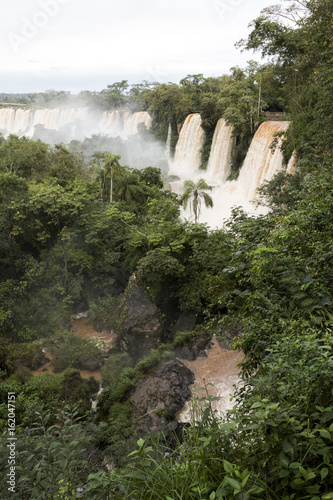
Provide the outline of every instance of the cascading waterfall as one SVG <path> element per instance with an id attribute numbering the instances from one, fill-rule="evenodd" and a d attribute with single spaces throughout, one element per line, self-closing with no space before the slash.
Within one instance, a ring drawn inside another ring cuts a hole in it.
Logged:
<path id="1" fill-rule="evenodd" d="M 283 167 L 283 157 L 280 148 L 281 140 L 275 135 L 288 129 L 289 121 L 267 121 L 261 124 L 254 136 L 237 181 L 225 181 L 230 173 L 231 159 L 231 151 L 233 142 L 232 133 L 232 126 L 228 126 L 223 118 L 219 120 L 214 134 L 209 162 L 206 171 L 199 171 L 200 155 L 204 142 L 204 132 L 201 126 L 201 118 L 199 114 L 193 114 L 188 116 L 181 130 L 176 149 L 174 162 L 170 162 L 169 173 L 178 175 L 181 180 L 170 183 L 172 190 L 178 193 L 184 180 L 204 178 L 209 184 L 214 186 L 213 191 L 209 194 L 213 197 L 214 209 L 206 209 L 203 205 L 199 221 L 206 222 L 213 227 L 221 227 L 225 219 L 229 218 L 233 207 L 240 206 L 246 211 L 253 214 L 263 213 L 267 210 L 263 207 L 255 208 L 252 202 L 256 199 L 258 187 L 266 180 L 270 180 Z M 295 161 L 291 158 L 287 172 L 292 171 Z M 275 140 L 274 149 L 270 146 Z M 186 218 L 191 214 L 186 213 Z"/>
<path id="2" fill-rule="evenodd" d="M 137 133 L 139 124 L 142 123 L 149 129 L 151 125 L 151 116 L 146 112 L 140 112 L 132 114 L 128 112 L 116 111 L 108 111 L 101 113 L 92 111 L 86 108 L 50 108 L 34 110 L 19 108 L 0 108 L 0 132 L 6 137 L 10 134 L 23 135 L 32 138 L 41 127 L 47 130 L 54 130 L 58 131 L 65 128 L 67 140 L 76 139 L 80 139 L 93 134 L 100 133 L 114 137 L 120 136 L 124 139 L 129 136 Z"/>
<path id="3" fill-rule="evenodd" d="M 100 126 L 102 133 L 109 136 L 114 137 L 121 134 L 121 132 L 124 128 L 124 121 L 127 117 L 128 113 L 121 113 L 120 111 L 105 111 L 102 115 Z M 125 115 L 126 114 L 126 118 Z"/>
<path id="4" fill-rule="evenodd" d="M 174 159 L 171 166 L 172 173 L 182 178 L 191 178 L 195 172 L 199 169 L 201 161 L 201 150 L 204 144 L 205 136 L 204 130 L 201 126 L 202 122 L 200 114 L 190 114 L 186 119 L 181 129 L 175 152 Z"/>
<path id="5" fill-rule="evenodd" d="M 171 151 L 171 142 L 172 130 L 170 122 L 168 128 L 168 133 L 166 143 L 166 155 L 168 159 L 170 159 Z"/>
<path id="6" fill-rule="evenodd" d="M 145 125 L 148 130 L 151 126 L 151 124 L 152 120 L 150 116 L 147 112 L 138 112 L 131 115 L 129 115 L 125 121 L 124 126 L 124 132 L 125 136 L 135 135 L 138 131 L 138 127 L 141 123 Z"/>
<path id="7" fill-rule="evenodd" d="M 231 169 L 231 154 L 233 142 L 232 134 L 233 128 L 231 125 L 227 125 L 225 120 L 222 117 L 217 123 L 214 133 L 210 155 L 205 176 L 207 179 L 208 183 L 216 183 L 220 184 L 226 181 Z"/>
<path id="8" fill-rule="evenodd" d="M 229 218 L 233 207 L 241 207 L 247 212 L 251 214 L 260 214 L 267 213 L 267 207 L 256 207 L 253 203 L 257 197 L 257 189 L 265 180 L 269 180 L 283 168 L 283 157 L 280 149 L 281 139 L 277 139 L 274 149 L 271 148 L 276 133 L 286 131 L 289 125 L 288 121 L 266 121 L 260 125 L 253 138 L 237 180 L 222 183 L 212 191 L 211 195 L 213 199 L 214 208 L 209 210 L 203 207 L 200 221 L 205 221 L 212 227 L 221 227 L 225 219 Z"/>
<path id="9" fill-rule="evenodd" d="M 275 148 L 271 148 L 272 143 L 277 133 L 286 131 L 289 125 L 288 121 L 266 121 L 260 125 L 252 141 L 239 175 L 237 183 L 243 193 L 246 200 L 251 201 L 255 199 L 258 187 L 265 181 L 271 179 L 277 172 L 281 170 L 283 163 L 283 157 L 279 145 L 278 140 Z"/>

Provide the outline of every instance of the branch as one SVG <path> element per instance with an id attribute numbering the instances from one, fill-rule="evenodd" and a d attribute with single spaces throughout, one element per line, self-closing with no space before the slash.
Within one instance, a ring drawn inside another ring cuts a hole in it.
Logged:
<path id="1" fill-rule="evenodd" d="M 129 224 L 121 218 L 119 218 L 119 220 L 129 227 L 131 228 L 129 229 L 131 229 L 141 235 L 142 235 L 147 238 L 147 235 L 134 228 Z"/>

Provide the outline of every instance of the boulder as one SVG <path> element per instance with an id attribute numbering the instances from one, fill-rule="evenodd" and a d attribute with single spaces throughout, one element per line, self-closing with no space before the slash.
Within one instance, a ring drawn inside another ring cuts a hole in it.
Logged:
<path id="1" fill-rule="evenodd" d="M 138 431 L 143 433 L 161 430 L 165 433 L 176 430 L 173 428 L 178 425 L 174 421 L 178 411 L 180 411 L 191 394 L 189 387 L 194 381 L 194 375 L 180 360 L 172 360 L 165 363 L 157 369 L 154 373 L 138 383 L 131 392 L 129 398 L 132 404 L 133 410 L 132 417 Z"/>
<path id="2" fill-rule="evenodd" d="M 136 281 L 134 277 L 132 277 L 120 301 L 116 316 L 116 329 L 117 335 L 116 348 L 126 352 L 136 361 L 146 355 L 151 349 L 155 349 L 160 345 L 163 332 L 163 324 L 162 317 L 159 310 L 143 289 Z"/>
<path id="3" fill-rule="evenodd" d="M 80 369 L 90 371 L 94 371 L 100 369 L 103 364 L 102 359 L 96 356 L 90 356 L 84 360 L 83 359 L 80 363 Z"/>
<path id="4" fill-rule="evenodd" d="M 174 336 L 176 332 L 185 331 L 192 331 L 194 328 L 196 324 L 196 317 L 185 313 L 181 313 L 174 325 L 172 329 L 172 336 Z"/>

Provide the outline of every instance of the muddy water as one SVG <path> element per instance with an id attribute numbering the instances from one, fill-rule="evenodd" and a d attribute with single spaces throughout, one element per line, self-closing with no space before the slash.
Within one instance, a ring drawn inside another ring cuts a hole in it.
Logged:
<path id="1" fill-rule="evenodd" d="M 115 332 L 104 332 L 106 331 L 99 332 L 95 331 L 93 327 L 87 323 L 86 316 L 82 316 L 74 320 L 73 325 L 73 331 L 74 335 L 84 339 L 93 339 L 97 341 L 100 341 L 102 346 L 107 349 L 110 349 L 116 338 Z M 44 374 L 48 372 L 53 374 L 52 353 L 50 349 L 47 348 L 43 350 L 46 357 L 50 359 L 44 366 L 32 372 L 34 376 L 35 375 L 39 376 Z M 80 370 L 81 377 L 86 378 L 93 376 L 96 380 L 101 381 L 101 370 L 88 371 L 90 370 Z"/>
<path id="2" fill-rule="evenodd" d="M 230 401 L 230 397 L 234 392 L 234 385 L 238 385 L 242 382 L 239 377 L 239 369 L 238 365 L 244 357 L 243 352 L 229 350 L 221 348 L 215 338 L 213 338 L 213 344 L 211 348 L 206 351 L 207 357 L 198 358 L 194 361 L 180 360 L 195 374 L 195 382 L 190 388 L 194 396 L 203 397 L 206 395 L 205 391 L 200 391 L 196 392 L 197 389 L 204 387 L 205 383 L 212 383 L 207 388 L 209 395 L 221 397 L 221 400 L 212 402 L 212 408 L 220 414 L 233 407 L 233 402 Z M 187 402 L 185 406 L 178 415 L 179 422 L 187 422 L 192 419 L 193 412 L 191 403 Z"/>
<path id="3" fill-rule="evenodd" d="M 117 337 L 113 331 L 109 332 L 104 331 L 100 332 L 95 331 L 93 327 L 85 322 L 87 321 L 85 317 L 83 317 L 74 320 L 73 327 L 73 331 L 74 335 L 84 339 L 92 339 L 101 341 L 105 343 L 109 350 Z"/>

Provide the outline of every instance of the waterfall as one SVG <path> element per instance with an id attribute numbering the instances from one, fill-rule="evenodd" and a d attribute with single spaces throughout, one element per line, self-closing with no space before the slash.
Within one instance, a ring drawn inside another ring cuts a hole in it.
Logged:
<path id="1" fill-rule="evenodd" d="M 191 178 L 195 172 L 199 169 L 201 161 L 201 150 L 204 144 L 205 134 L 201 126 L 202 122 L 200 114 L 190 114 L 186 119 L 181 129 L 175 152 L 175 156 L 172 165 L 172 172 L 182 178 L 187 179 Z"/>
<path id="2" fill-rule="evenodd" d="M 170 159 L 171 151 L 171 142 L 172 130 L 170 122 L 168 128 L 168 133 L 166 143 L 166 155 L 168 159 Z"/>
<path id="3" fill-rule="evenodd" d="M 286 171 L 287 174 L 294 174 L 296 170 L 297 158 L 296 152 L 294 151 L 288 163 Z"/>
<path id="4" fill-rule="evenodd" d="M 251 214 L 259 214 L 267 213 L 267 207 L 255 207 L 253 203 L 257 196 L 257 189 L 265 180 L 269 181 L 272 177 L 282 169 L 283 163 L 283 157 L 280 149 L 281 139 L 277 140 L 276 146 L 274 152 L 271 148 L 274 137 L 277 132 L 286 131 L 289 125 L 288 121 L 267 121 L 261 124 L 254 136 L 242 167 L 239 174 L 238 180 L 230 181 L 220 181 L 219 186 L 215 186 L 211 194 L 214 204 L 213 209 L 202 208 L 200 219 L 201 222 L 205 221 L 212 227 L 221 227 L 226 219 L 230 217 L 231 213 L 233 207 L 241 207 L 247 212 Z"/>
<path id="5" fill-rule="evenodd" d="M 146 126 L 147 130 L 148 129 L 152 126 L 151 125 L 152 120 L 150 116 L 147 112 L 138 112 L 131 115 L 129 115 L 125 121 L 124 126 L 124 134 L 127 136 L 133 135 L 137 133 L 138 131 L 138 125 L 142 123 Z"/>
<path id="6" fill-rule="evenodd" d="M 139 124 L 144 123 L 149 130 L 151 123 L 151 116 L 146 112 L 140 112 L 132 114 L 122 111 L 106 111 L 102 113 L 92 111 L 87 108 L 50 108 L 34 110 L 19 108 L 0 108 L 0 132 L 6 137 L 11 134 L 15 134 L 20 136 L 24 135 L 31 138 L 34 137 L 40 128 L 56 131 L 63 130 L 65 138 L 68 142 L 72 139 L 82 139 L 93 134 L 100 133 L 113 137 L 119 136 L 124 139 L 129 136 L 137 133 Z"/>
<path id="7" fill-rule="evenodd" d="M 232 134 L 233 128 L 231 125 L 227 125 L 224 119 L 222 117 L 217 123 L 214 133 L 210 155 L 205 176 L 207 177 L 208 183 L 224 183 L 230 173 L 231 165 L 231 153 L 233 142 Z"/>
<path id="8" fill-rule="evenodd" d="M 100 126 L 102 133 L 109 136 L 114 137 L 122 135 L 123 127 L 124 129 L 124 114 L 119 111 L 105 111 L 102 115 Z"/>
<path id="9" fill-rule="evenodd" d="M 286 131 L 289 125 L 288 121 L 267 121 L 261 124 L 254 136 L 239 175 L 237 183 L 239 187 L 244 194 L 245 199 L 249 201 L 253 200 L 256 196 L 257 188 L 266 180 L 270 180 L 277 172 L 281 170 L 283 162 L 283 157 L 279 146 L 282 140 L 277 141 L 276 147 L 272 150 L 271 145 L 274 139 L 276 133 Z"/>

